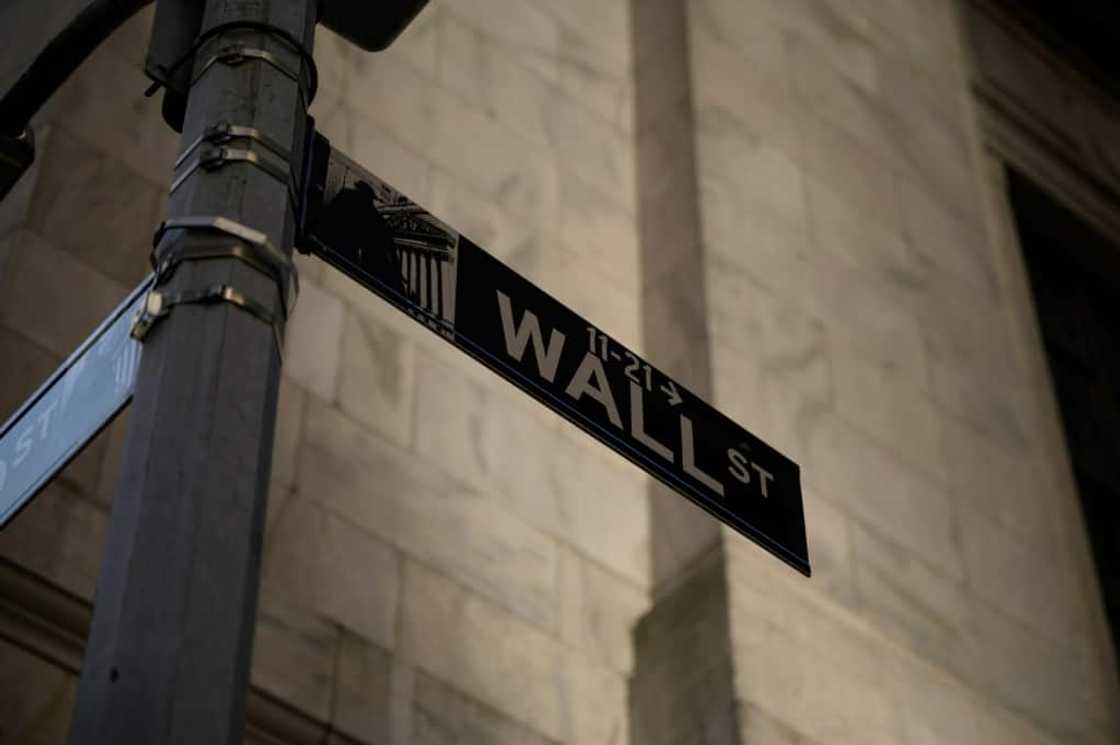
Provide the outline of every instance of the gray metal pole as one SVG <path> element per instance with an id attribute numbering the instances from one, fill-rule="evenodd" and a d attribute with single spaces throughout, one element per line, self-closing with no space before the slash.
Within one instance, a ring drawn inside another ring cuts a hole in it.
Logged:
<path id="1" fill-rule="evenodd" d="M 72 745 L 239 744 L 242 738 L 280 365 L 273 327 L 242 307 L 220 301 L 177 305 L 145 336 L 143 356 L 109 534 L 69 740 Z M 208 39 L 197 51 L 182 141 L 184 152 L 212 125 L 220 123 L 257 130 L 257 134 L 230 134 L 222 149 L 203 143 L 177 168 L 168 219 L 223 217 L 266 234 L 272 245 L 290 255 L 296 224 L 282 156 L 288 149 L 296 173 L 305 129 L 307 64 L 280 35 L 243 24 Z M 235 257 L 182 262 L 160 289 L 171 295 L 224 285 L 260 303 L 272 313 L 281 313 L 281 296 L 273 279 Z M 253 21 L 281 28 L 311 51 L 316 0 L 206 0 L 202 31 L 232 22 Z M 248 245 L 224 232 L 194 228 L 167 230 L 160 244 L 161 256 L 184 247 Z M 206 165 L 191 171 L 200 156 Z"/>

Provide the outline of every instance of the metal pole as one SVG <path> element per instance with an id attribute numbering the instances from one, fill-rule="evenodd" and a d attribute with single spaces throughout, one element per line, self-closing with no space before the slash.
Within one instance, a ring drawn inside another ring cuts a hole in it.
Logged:
<path id="1" fill-rule="evenodd" d="M 243 732 L 275 414 L 281 361 L 273 326 L 227 299 L 211 298 L 212 302 L 178 304 L 147 333 L 108 540 L 69 740 L 72 745 L 241 743 Z M 306 118 L 309 65 L 283 35 L 312 50 L 316 0 L 206 0 L 202 31 L 245 20 L 206 39 L 196 52 L 181 148 L 185 152 L 209 127 L 220 123 L 257 130 L 214 145 L 204 142 L 177 167 L 167 217 L 195 227 L 166 230 L 157 255 L 204 246 L 221 254 L 222 247 L 250 245 L 226 232 L 197 227 L 219 216 L 265 234 L 271 244 L 290 256 L 296 221 L 282 154 L 291 152 L 291 169 L 298 175 Z M 282 314 L 282 297 L 274 280 L 245 261 L 230 257 L 183 261 L 161 287 L 166 297 L 224 285 L 260 304 L 267 313 Z"/>

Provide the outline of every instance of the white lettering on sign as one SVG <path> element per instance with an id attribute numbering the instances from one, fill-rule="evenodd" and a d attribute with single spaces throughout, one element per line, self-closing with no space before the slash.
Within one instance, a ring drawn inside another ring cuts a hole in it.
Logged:
<path id="1" fill-rule="evenodd" d="M 584 357 L 567 388 L 566 393 L 578 402 L 583 395 L 587 395 L 604 406 L 612 425 L 622 429 L 622 421 L 607 379 L 601 360 L 589 353 L 585 353 Z"/>
<path id="2" fill-rule="evenodd" d="M 734 478 L 745 484 L 749 484 L 751 480 L 750 474 L 747 468 L 749 464 L 745 456 L 737 450 L 732 448 L 727 450 L 727 455 L 732 465 L 727 468 Z"/>
<path id="3" fill-rule="evenodd" d="M 37 418 L 40 425 L 40 439 L 44 439 L 47 437 L 50 423 L 50 418 L 58 404 L 58 400 L 53 400 L 44 411 L 40 412 Z"/>
<path id="4" fill-rule="evenodd" d="M 17 439 L 16 444 L 16 450 L 17 454 L 12 463 L 13 467 L 18 466 L 25 460 L 30 453 L 32 445 L 31 436 L 33 432 L 33 428 L 29 427 L 23 430 Z"/>
<path id="5" fill-rule="evenodd" d="M 760 487 L 763 498 L 768 496 L 768 482 L 773 480 L 772 474 L 765 470 L 756 463 L 751 462 L 751 467 L 760 475 Z"/>
<path id="6" fill-rule="evenodd" d="M 671 463 L 674 461 L 674 454 L 671 448 L 658 441 L 646 433 L 644 427 L 644 403 L 642 389 L 637 383 L 632 381 L 630 385 L 631 431 L 635 439 L 646 446 Z"/>
<path id="7" fill-rule="evenodd" d="M 546 349 L 538 318 L 532 311 L 526 310 L 523 316 L 521 325 L 515 330 L 510 298 L 498 289 L 497 296 L 507 351 L 511 357 L 520 362 L 524 354 L 529 341 L 532 341 L 538 369 L 541 376 L 550 383 L 554 382 L 557 369 L 565 341 L 565 334 L 556 330 L 551 331 Z"/>
<path id="8" fill-rule="evenodd" d="M 72 395 L 80 378 L 86 366 L 88 358 L 83 356 L 66 374 L 63 380 L 63 384 L 62 407 L 64 411 L 67 408 Z M 107 343 L 104 338 L 101 343 Z"/>
<path id="9" fill-rule="evenodd" d="M 723 484 L 697 467 L 695 462 L 693 428 L 691 420 L 682 414 L 680 420 L 682 447 L 682 464 L 685 472 L 692 476 L 722 497 L 725 494 Z"/>
<path id="10" fill-rule="evenodd" d="M 664 384 L 654 386 L 654 371 L 632 353 L 623 350 L 629 362 L 623 373 L 628 379 L 630 411 L 629 430 L 632 437 L 648 449 L 670 463 L 679 463 L 683 471 L 722 498 L 726 493 L 725 486 L 719 479 L 703 470 L 696 462 L 695 435 L 693 421 L 682 413 L 680 417 L 680 458 L 671 446 L 659 441 L 646 431 L 645 392 L 657 389 L 666 394 L 669 407 L 679 406 L 684 402 L 673 381 L 666 379 Z M 566 335 L 555 329 L 549 330 L 547 343 L 537 315 L 526 308 L 519 324 L 515 322 L 511 298 L 498 289 L 496 294 L 507 354 L 521 363 L 531 342 L 538 374 L 548 382 L 554 384 L 566 339 Z M 586 396 L 602 405 L 611 423 L 620 430 L 624 427 L 604 363 L 616 361 L 621 365 L 622 356 L 612 348 L 610 339 L 593 327 L 588 327 L 589 346 L 565 389 L 565 393 L 577 402 Z M 756 482 L 761 497 L 767 497 L 774 475 L 735 448 L 729 448 L 727 470 L 731 477 L 746 486 Z"/>
<path id="11" fill-rule="evenodd" d="M 768 485 L 773 479 L 773 475 L 753 461 L 749 460 L 743 453 L 731 447 L 727 452 L 727 457 L 731 464 L 728 469 L 732 476 L 743 484 L 750 484 L 752 479 L 748 466 L 756 471 L 759 477 L 758 482 L 762 497 L 768 497 Z"/>

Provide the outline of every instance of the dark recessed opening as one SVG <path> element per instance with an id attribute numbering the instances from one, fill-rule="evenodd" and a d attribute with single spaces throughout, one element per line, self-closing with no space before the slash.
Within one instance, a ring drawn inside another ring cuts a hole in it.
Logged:
<path id="1" fill-rule="evenodd" d="M 1024 177 L 1009 170 L 1009 190 L 1023 254 L 1025 258 L 1046 353 L 1062 420 L 1115 648 L 1120 651 L 1120 245 L 1099 234 Z"/>
<path id="2" fill-rule="evenodd" d="M 1120 91 L 1120 3 L 1111 0 L 1001 0 L 1009 10 L 1028 24 L 1034 32 L 1060 54 L 1074 62 L 1085 72 L 1112 91 Z"/>

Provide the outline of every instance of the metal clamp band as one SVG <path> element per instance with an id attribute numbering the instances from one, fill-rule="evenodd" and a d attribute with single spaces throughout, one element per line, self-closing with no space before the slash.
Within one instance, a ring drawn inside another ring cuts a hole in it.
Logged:
<path id="1" fill-rule="evenodd" d="M 298 199 L 295 189 L 295 180 L 290 164 L 279 165 L 253 150 L 208 146 L 203 148 L 198 157 L 190 163 L 186 170 L 172 182 L 168 193 L 172 194 L 180 187 L 200 168 L 210 171 L 219 169 L 231 162 L 241 162 L 248 163 L 262 170 L 285 184 L 293 208 L 298 212 Z"/>
<path id="2" fill-rule="evenodd" d="M 289 318 L 298 298 L 299 288 L 298 274 L 291 259 L 272 245 L 264 233 L 222 216 L 192 216 L 165 220 L 158 228 L 153 238 L 152 264 L 157 274 L 157 282 L 165 281 L 179 264 L 186 261 L 220 258 L 234 258 L 243 261 L 273 279 L 280 293 L 281 307 L 285 318 Z M 165 234 L 171 230 L 203 230 L 217 233 L 237 239 L 235 243 L 216 246 L 201 246 L 174 248 L 157 255 L 156 251 Z"/>
<path id="3" fill-rule="evenodd" d="M 177 243 L 162 253 L 154 269 L 159 283 L 165 282 L 172 276 L 179 265 L 188 262 L 227 258 L 231 258 L 242 262 L 272 280 L 280 288 L 284 279 L 276 273 L 276 267 L 256 253 L 256 247 L 240 242 L 232 241 L 209 245 L 185 242 Z M 281 311 L 285 319 L 289 317 L 289 300 L 284 292 L 281 292 Z"/>
<path id="4" fill-rule="evenodd" d="M 222 34 L 232 31 L 249 31 L 267 34 L 287 44 L 301 59 L 301 63 L 306 66 L 309 80 L 308 89 L 303 99 L 309 104 L 315 97 L 318 87 L 318 72 L 313 56 L 300 40 L 284 29 L 266 22 L 244 19 L 215 25 L 202 33 L 196 38 L 187 52 L 167 69 L 166 76 L 169 80 L 188 60 L 192 60 L 197 52 L 205 43 Z M 164 84 L 157 80 L 146 90 L 145 95 L 150 97 Z M 197 80 L 197 75 L 191 84 Z"/>
<path id="5" fill-rule="evenodd" d="M 168 315 L 174 306 L 188 304 L 211 304 L 219 302 L 227 302 L 249 313 L 258 319 L 270 325 L 272 329 L 278 355 L 283 359 L 283 343 L 278 320 L 265 306 L 229 285 L 223 284 L 215 284 L 201 289 L 185 290 L 174 294 L 161 292 L 153 289 L 146 294 L 144 305 L 135 313 L 130 326 L 130 336 L 139 341 L 143 341 L 154 325 L 160 320 Z"/>
<path id="6" fill-rule="evenodd" d="M 178 169 L 189 156 L 203 143 L 218 144 L 225 144 L 235 139 L 244 138 L 260 143 L 287 163 L 291 164 L 292 156 L 290 151 L 271 137 L 256 128 L 242 125 L 235 125 L 224 121 L 207 127 L 201 135 L 184 150 L 174 163 L 173 169 Z"/>
<path id="7" fill-rule="evenodd" d="M 237 66 L 254 59 L 263 61 L 296 83 L 299 88 L 305 109 L 310 106 L 309 91 L 310 83 L 305 87 L 301 72 L 293 71 L 278 60 L 276 56 L 267 50 L 239 45 L 231 45 L 222 48 L 207 60 L 195 73 L 190 82 L 190 87 L 194 86 L 214 65 L 220 63 L 230 66 Z"/>

